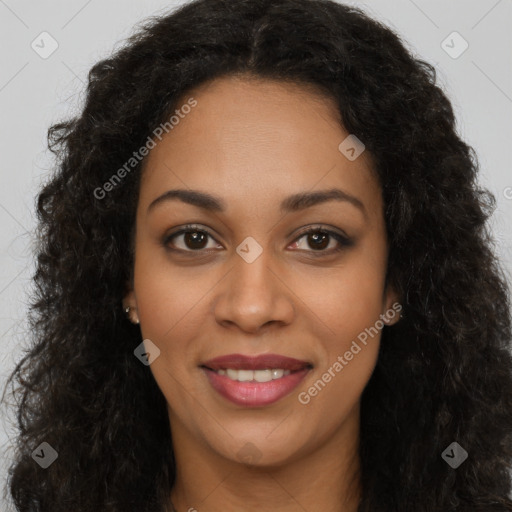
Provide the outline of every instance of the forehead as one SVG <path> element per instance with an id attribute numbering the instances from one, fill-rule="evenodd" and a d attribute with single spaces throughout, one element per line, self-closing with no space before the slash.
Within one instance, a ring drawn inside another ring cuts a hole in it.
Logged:
<path id="1" fill-rule="evenodd" d="M 368 195 L 379 193 L 369 155 L 364 153 L 352 162 L 340 152 L 339 145 L 350 135 L 342 126 L 335 100 L 312 87 L 267 80 L 227 77 L 214 80 L 187 92 L 177 104 L 177 123 L 162 138 L 151 151 L 146 160 L 141 188 L 140 201 L 147 204 L 152 198 L 169 188 L 190 188 L 217 191 L 215 195 L 244 198 L 248 208 L 250 199 L 260 198 L 260 205 L 293 192 L 338 186 Z M 194 107 L 180 112 L 180 106 L 189 103 L 191 98 L 196 102 Z M 379 198 L 367 197 L 374 201 Z"/>

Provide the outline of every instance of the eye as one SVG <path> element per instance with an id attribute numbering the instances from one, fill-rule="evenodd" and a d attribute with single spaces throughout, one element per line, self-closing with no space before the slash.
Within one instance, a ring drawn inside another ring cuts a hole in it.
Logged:
<path id="1" fill-rule="evenodd" d="M 178 231 L 166 237 L 163 242 L 164 246 L 170 250 L 190 252 L 197 252 L 209 247 L 207 247 L 208 236 L 213 240 L 215 240 L 209 232 L 194 225 L 187 225 Z M 181 247 L 173 248 L 168 245 L 178 245 L 174 243 L 170 244 L 171 240 L 178 239 L 181 237 L 182 239 Z"/>
<path id="2" fill-rule="evenodd" d="M 342 234 L 328 229 L 317 226 L 312 226 L 302 232 L 291 245 L 298 249 L 307 251 L 312 253 L 315 257 L 338 252 L 353 245 L 353 241 L 349 238 Z M 204 252 L 203 249 L 216 249 L 223 247 L 219 244 L 214 243 L 208 248 L 208 238 L 216 242 L 215 238 L 206 230 L 194 225 L 187 225 L 179 230 L 165 237 L 163 242 L 164 247 L 170 251 L 187 252 Z M 305 239 L 306 248 L 300 244 L 301 239 Z M 174 241 L 178 239 L 178 243 Z"/>
<path id="3" fill-rule="evenodd" d="M 301 235 L 292 243 L 296 248 L 303 249 L 307 251 L 309 246 L 314 256 L 320 256 L 343 250 L 345 248 L 353 245 L 353 241 L 349 238 L 342 234 L 331 230 L 316 226 L 312 226 L 301 233 Z M 305 248 L 300 246 L 300 240 L 305 239 Z"/>

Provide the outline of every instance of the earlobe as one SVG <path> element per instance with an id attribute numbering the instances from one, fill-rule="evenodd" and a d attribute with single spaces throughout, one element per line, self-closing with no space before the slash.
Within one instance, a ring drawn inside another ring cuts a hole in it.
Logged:
<path id="1" fill-rule="evenodd" d="M 382 313 L 382 319 L 386 325 L 390 326 L 395 324 L 404 316 L 401 312 L 403 309 L 400 298 L 398 294 L 392 286 L 389 287 L 386 293 L 386 298 L 384 304 L 385 305 L 384 310 Z"/>
<path id="2" fill-rule="evenodd" d="M 125 296 L 122 302 L 122 307 L 125 314 L 131 322 L 135 324 L 139 324 L 140 322 L 138 315 L 136 298 L 133 290 L 130 290 Z"/>

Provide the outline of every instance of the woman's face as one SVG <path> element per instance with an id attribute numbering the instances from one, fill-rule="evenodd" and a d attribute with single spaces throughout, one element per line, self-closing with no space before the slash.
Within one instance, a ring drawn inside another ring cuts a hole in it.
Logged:
<path id="1" fill-rule="evenodd" d="M 391 308 L 398 298 L 384 287 L 387 259 L 387 244 L 380 187 L 370 167 L 369 155 L 348 139 L 349 134 L 339 124 L 335 103 L 304 88 L 276 82 L 221 78 L 193 90 L 181 103 L 195 106 L 179 110 L 178 121 L 148 155 L 143 176 L 136 219 L 134 285 L 124 302 L 137 310 L 142 336 L 161 350 L 149 367 L 167 401 L 174 442 L 188 443 L 229 460 L 271 465 L 289 461 L 337 443 L 355 442 L 359 429 L 359 400 L 376 364 L 383 314 L 392 310 L 388 325 L 399 319 Z M 235 354 L 246 356 L 214 365 L 211 359 Z M 273 353 L 276 358 L 251 362 L 248 358 Z M 163 197 L 170 190 L 180 190 L 182 195 Z M 176 233 L 191 223 L 187 233 Z M 310 227 L 317 229 L 312 234 L 303 234 Z M 283 357 L 298 360 L 297 367 Z"/>

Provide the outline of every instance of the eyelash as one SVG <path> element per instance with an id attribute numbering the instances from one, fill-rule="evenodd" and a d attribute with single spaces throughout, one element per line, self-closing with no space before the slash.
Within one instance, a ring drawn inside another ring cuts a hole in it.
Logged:
<path id="1" fill-rule="evenodd" d="M 313 253 L 314 257 L 320 257 L 340 252 L 346 248 L 351 247 L 354 242 L 349 238 L 334 231 L 318 226 L 312 226 L 301 232 L 293 241 L 295 242 L 311 233 L 321 233 L 329 236 L 335 239 L 340 244 L 336 248 L 328 250 L 311 250 L 307 252 Z M 200 228 L 196 225 L 187 225 L 179 230 L 164 237 L 162 243 L 166 250 L 174 252 L 189 253 L 203 253 L 208 251 L 203 249 L 193 250 L 177 249 L 169 247 L 169 242 L 174 238 L 185 233 L 190 232 L 204 233 L 214 240 L 217 241 L 210 232 L 204 229 Z"/>

